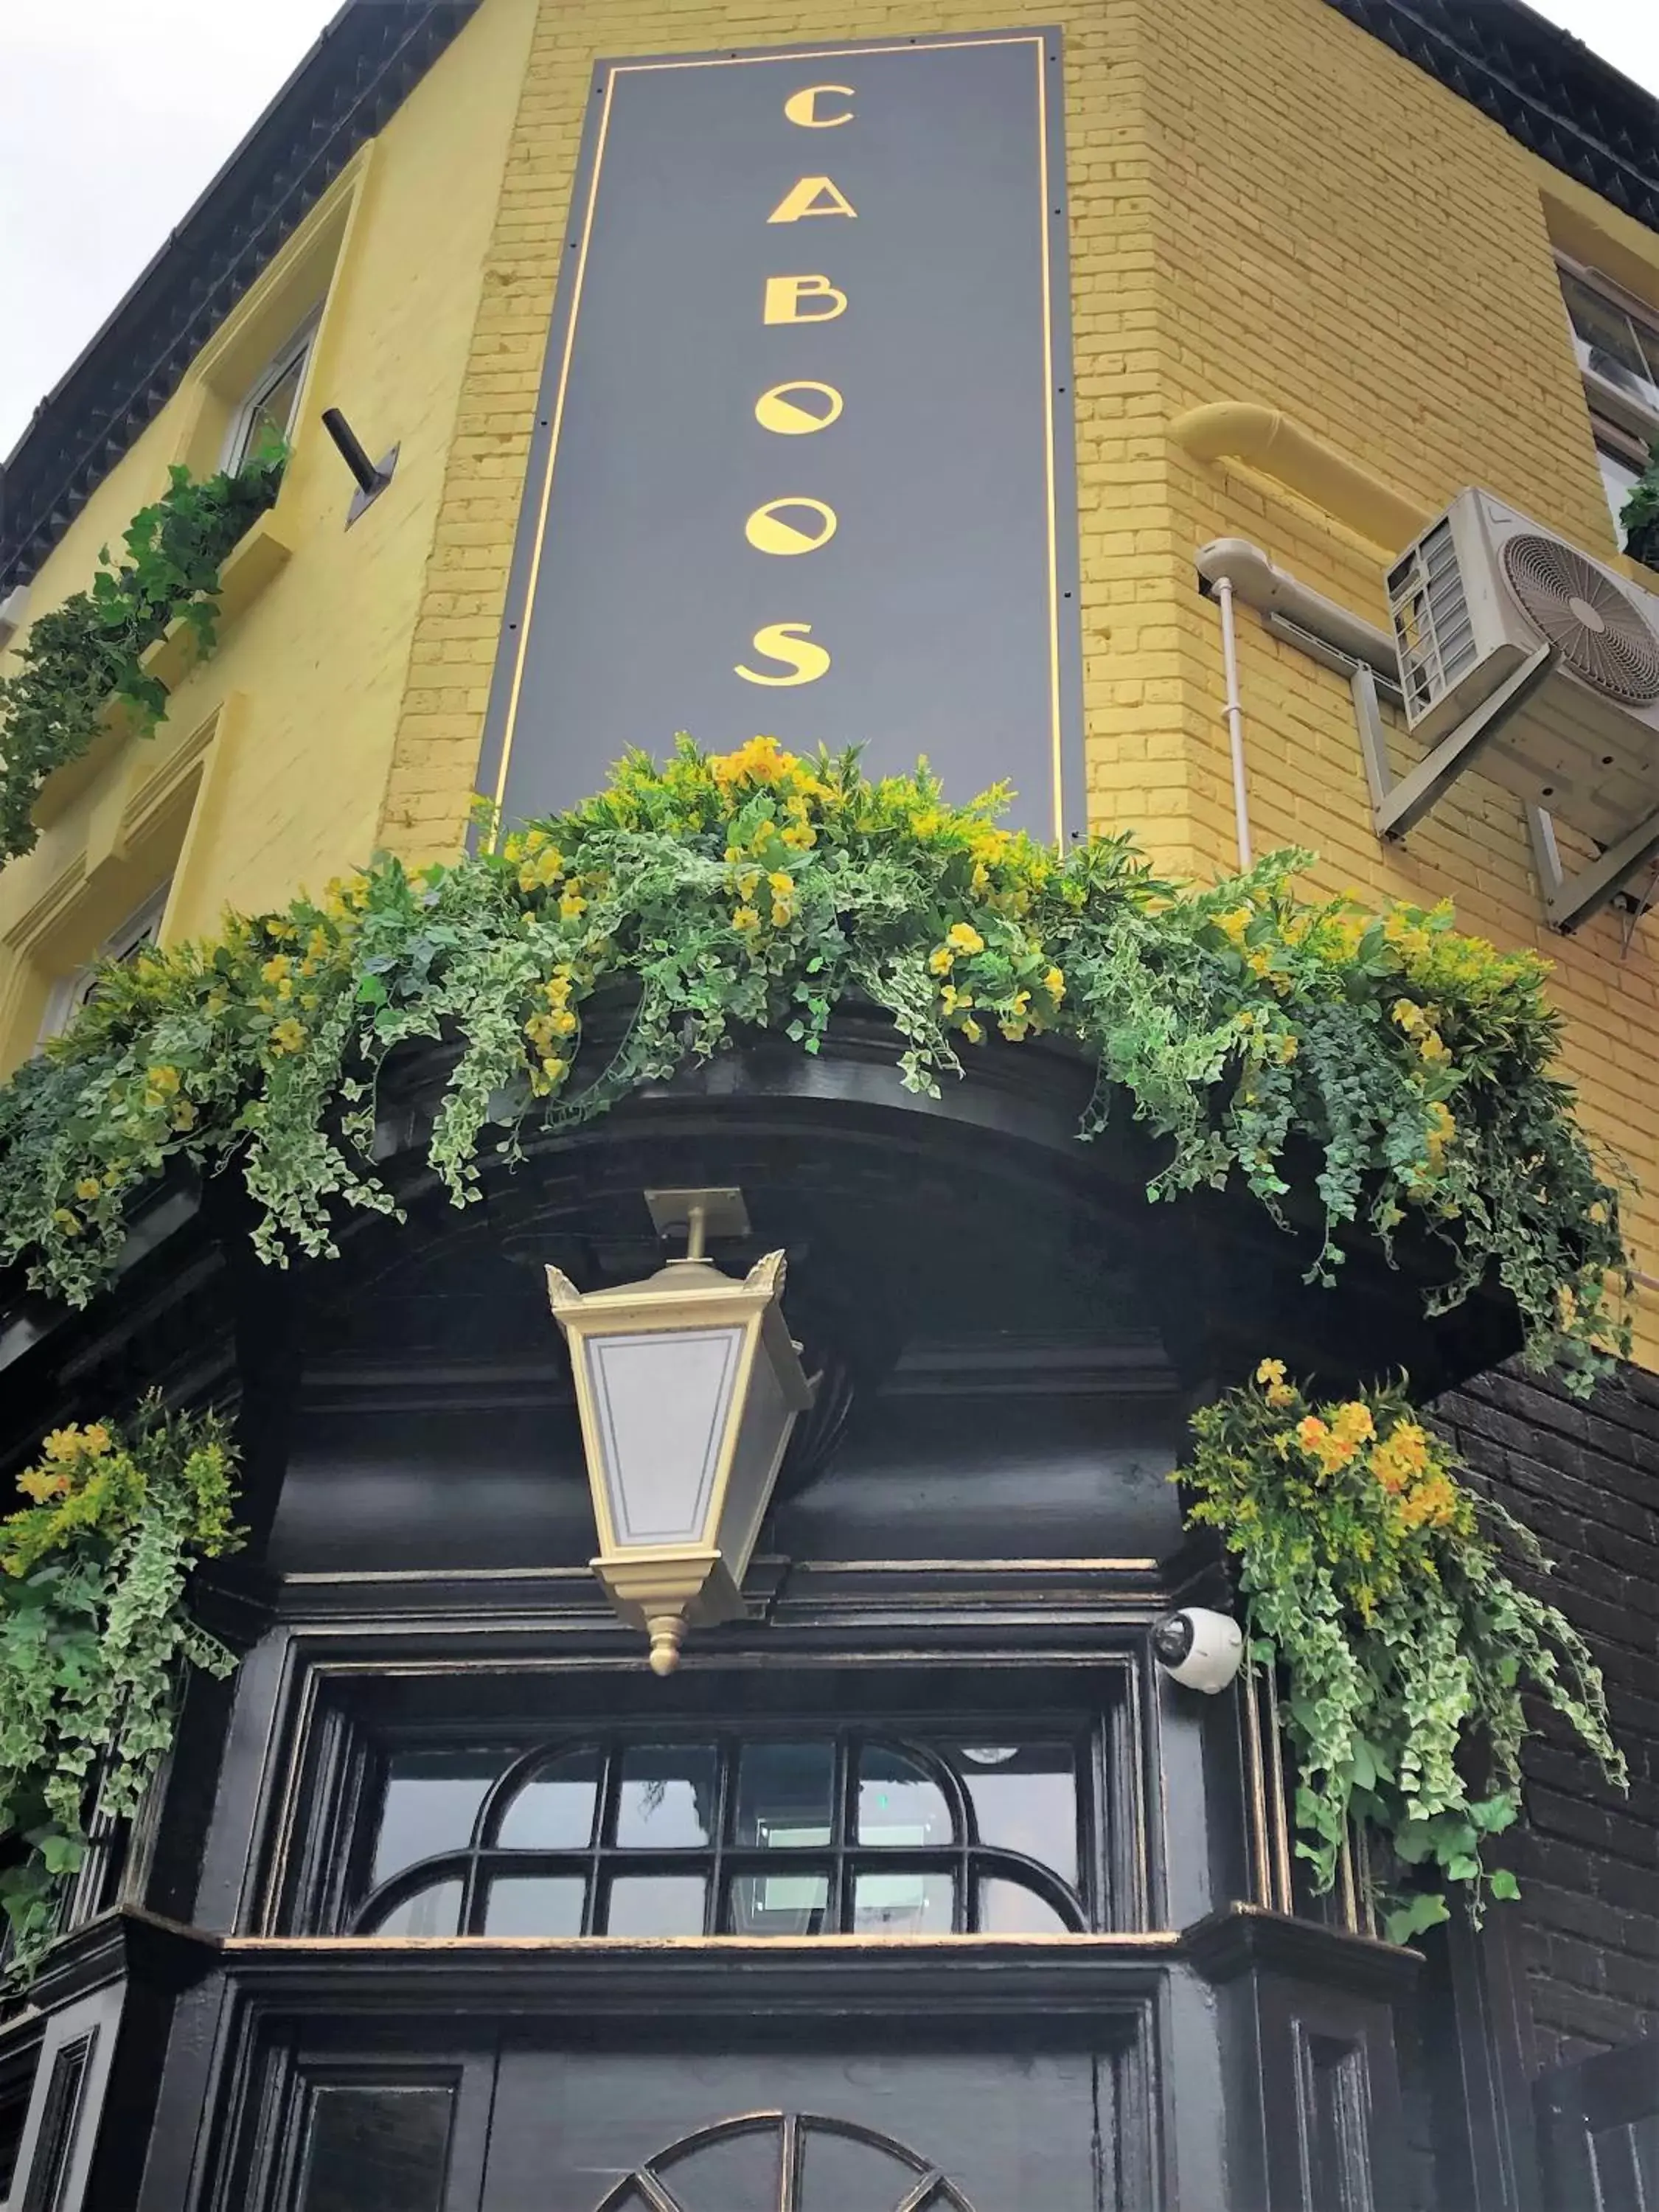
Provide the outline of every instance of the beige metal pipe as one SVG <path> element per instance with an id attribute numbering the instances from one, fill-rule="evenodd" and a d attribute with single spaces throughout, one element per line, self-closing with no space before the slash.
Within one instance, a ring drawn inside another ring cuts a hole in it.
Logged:
<path id="1" fill-rule="evenodd" d="M 1207 463 L 1231 460 L 1273 479 L 1393 555 L 1411 541 L 1431 519 L 1431 512 L 1321 440 L 1283 410 L 1250 403 L 1223 402 L 1201 405 L 1182 413 L 1171 425 L 1170 435 L 1194 459 Z"/>

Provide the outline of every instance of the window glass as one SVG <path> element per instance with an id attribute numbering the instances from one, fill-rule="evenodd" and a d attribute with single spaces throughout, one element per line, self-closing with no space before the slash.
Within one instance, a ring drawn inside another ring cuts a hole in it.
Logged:
<path id="1" fill-rule="evenodd" d="M 1641 472 L 1636 462 L 1610 441 L 1598 437 L 1596 450 L 1603 485 L 1621 546 L 1626 542 L 1623 524 L 1623 511 Z"/>
<path id="2" fill-rule="evenodd" d="M 234 417 L 223 464 L 232 472 L 251 459 L 290 439 L 314 333 L 314 319 L 292 338 L 253 382 Z"/>
<path id="3" fill-rule="evenodd" d="M 706 1885 L 701 1875 L 617 1875 L 611 1886 L 605 1932 L 614 1936 L 653 1937 L 702 1935 L 704 1926 Z"/>
<path id="4" fill-rule="evenodd" d="M 312 2089 L 295 2212 L 441 2212 L 453 2092 L 444 2086 L 319 2085 Z"/>
<path id="5" fill-rule="evenodd" d="M 991 1747 L 955 1747 L 949 1753 L 972 1802 L 980 1843 L 1018 1852 L 1055 1871 L 1069 1886 L 1076 1887 L 1078 1870 L 1078 1812 L 1073 1750 L 1070 1745 L 1060 1744 Z"/>
<path id="6" fill-rule="evenodd" d="M 1619 304 L 1564 270 L 1561 279 L 1581 367 L 1611 385 L 1644 408 L 1659 416 L 1659 333 L 1639 324 Z"/>
<path id="7" fill-rule="evenodd" d="M 866 1936 L 923 1935 L 939 1936 L 952 1933 L 957 1888 L 952 1875 L 882 1873 L 858 1875 L 854 1886 L 853 1931 Z"/>
<path id="8" fill-rule="evenodd" d="M 489 1882 L 483 1932 L 492 1936 L 574 1936 L 580 1935 L 587 1883 L 582 1876 L 499 1874 Z"/>
<path id="9" fill-rule="evenodd" d="M 41 1030 L 42 1041 L 61 1032 L 97 992 L 100 967 L 108 961 L 125 965 L 135 960 L 142 949 L 158 941 L 171 880 L 164 884 L 100 946 L 94 958 L 60 980 L 51 993 Z"/>
<path id="10" fill-rule="evenodd" d="M 858 1840 L 862 1844 L 898 1849 L 950 1844 L 953 1839 L 953 1825 L 945 1793 L 919 1762 L 907 1755 L 879 1747 L 866 1747 L 861 1755 L 858 1804 Z"/>
<path id="11" fill-rule="evenodd" d="M 504 1847 L 550 1850 L 585 1850 L 592 1838 L 598 1799 L 600 1769 L 597 1753 L 582 1750 L 551 1759 L 533 1772 L 513 1796 L 501 1821 L 496 1840 Z"/>
<path id="12" fill-rule="evenodd" d="M 486 1792 L 501 1769 L 501 1754 L 494 1751 L 465 1750 L 397 1752 L 387 1764 L 371 1874 L 372 1886 L 378 1887 L 397 1873 L 427 1858 L 467 1846 Z"/>
<path id="13" fill-rule="evenodd" d="M 1067 1926 L 1054 1908 L 1025 1885 L 1006 1878 L 981 1879 L 979 1888 L 979 1927 L 981 1933 L 998 1935 L 1065 1934 Z"/>
<path id="14" fill-rule="evenodd" d="M 830 1741 L 762 1742 L 744 1747 L 740 1754 L 736 1839 L 739 1845 L 778 1848 L 827 1844 L 831 1840 L 835 1750 Z"/>
<path id="15" fill-rule="evenodd" d="M 458 1934 L 463 1883 L 458 1879 L 435 1881 L 374 1917 L 366 1931 L 383 1936 L 423 1937 L 452 1936 Z"/>
<path id="16" fill-rule="evenodd" d="M 370 1866 L 374 1879 L 353 1924 L 383 1936 L 683 1936 L 710 1932 L 795 1939 L 831 1933 L 947 1935 L 975 1929 L 1012 1935 L 1085 1930 L 1091 1924 L 1082 1887 L 1079 1839 L 1087 1817 L 1079 1737 L 975 1733 L 959 1741 L 902 1741 L 848 1727 L 720 1741 L 665 1741 L 621 1731 L 521 1753 L 468 1747 L 395 1753 L 388 1761 Z"/>
<path id="17" fill-rule="evenodd" d="M 658 1849 L 696 1848 L 710 1842 L 715 1799 L 716 1753 L 712 1746 L 632 1746 L 623 1753 L 615 1839 L 622 1846 Z"/>

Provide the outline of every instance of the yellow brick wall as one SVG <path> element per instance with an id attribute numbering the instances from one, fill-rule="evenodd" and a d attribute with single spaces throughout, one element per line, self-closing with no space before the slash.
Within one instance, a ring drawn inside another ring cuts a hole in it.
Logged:
<path id="1" fill-rule="evenodd" d="M 516 125 L 382 827 L 386 840 L 417 856 L 452 849 L 471 788 L 591 66 L 598 56 L 901 34 L 1057 19 L 1064 24 L 1088 773 L 1095 823 L 1136 826 L 1162 864 L 1206 877 L 1231 865 L 1234 848 L 1217 616 L 1196 592 L 1192 555 L 1212 536 L 1244 534 L 1307 581 L 1376 622 L 1383 618 L 1381 552 L 1334 520 L 1244 472 L 1194 464 L 1168 434 L 1184 408 L 1227 398 L 1277 405 L 1428 511 L 1468 482 L 1483 483 L 1605 557 L 1615 552 L 1553 268 L 1544 193 L 1571 202 L 1626 278 L 1645 266 L 1659 298 L 1659 242 L 1563 180 L 1479 113 L 1316 0 L 1111 0 L 1082 8 L 794 3 L 743 12 L 672 0 L 544 0 Z M 1591 1127 L 1659 1188 L 1659 917 L 1632 936 L 1610 915 L 1564 942 L 1540 927 L 1519 802 L 1477 780 L 1395 851 L 1374 839 L 1346 685 L 1245 617 L 1241 643 L 1255 847 L 1296 843 L 1317 848 L 1315 887 L 1456 902 L 1467 927 L 1552 954 L 1569 1024 L 1565 1058 Z M 1645 1197 L 1633 1209 L 1638 1254 L 1659 1272 L 1659 1210 Z M 1644 1356 L 1659 1356 L 1659 1290 L 1638 1319 Z"/>

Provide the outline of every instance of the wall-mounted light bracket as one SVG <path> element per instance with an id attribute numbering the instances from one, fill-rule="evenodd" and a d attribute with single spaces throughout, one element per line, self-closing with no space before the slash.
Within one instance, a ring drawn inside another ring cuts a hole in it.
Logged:
<path id="1" fill-rule="evenodd" d="M 358 486 L 348 510 L 345 526 L 349 529 L 392 481 L 401 447 L 395 443 L 377 464 L 374 464 L 339 408 L 331 408 L 323 410 L 321 420 Z"/>

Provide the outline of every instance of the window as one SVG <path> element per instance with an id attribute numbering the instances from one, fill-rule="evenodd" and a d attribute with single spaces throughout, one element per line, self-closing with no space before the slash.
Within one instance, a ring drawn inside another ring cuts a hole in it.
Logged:
<path id="1" fill-rule="evenodd" d="M 158 941 L 171 883 L 170 879 L 159 888 L 105 940 L 92 958 L 58 981 L 51 992 L 40 1032 L 41 1041 L 60 1033 L 97 991 L 100 969 L 108 963 L 130 963 L 144 946 Z"/>
<path id="2" fill-rule="evenodd" d="M 233 472 L 266 447 L 289 441 L 321 311 L 315 308 L 255 379 L 232 416 L 222 465 Z"/>
<path id="3" fill-rule="evenodd" d="M 1062 1732 L 916 1737 L 871 1729 L 806 1728 L 735 1737 L 648 1729 L 551 1741 L 519 1756 L 464 1747 L 392 1751 L 370 1793 L 361 1901 L 346 1916 L 353 1932 L 385 1936 L 610 1936 L 1030 1934 L 1083 1932 L 1091 1926 L 1086 1844 L 1090 1741 Z"/>
<path id="4" fill-rule="evenodd" d="M 1659 435 L 1659 314 L 1589 270 L 1563 263 L 1560 279 L 1589 407 L 1604 486 L 1622 545 L 1622 508 Z"/>

